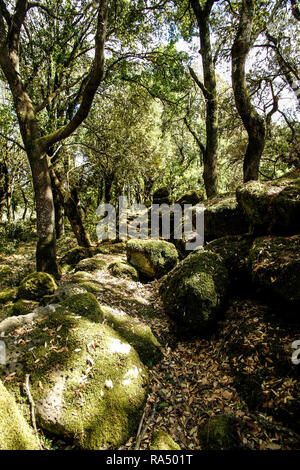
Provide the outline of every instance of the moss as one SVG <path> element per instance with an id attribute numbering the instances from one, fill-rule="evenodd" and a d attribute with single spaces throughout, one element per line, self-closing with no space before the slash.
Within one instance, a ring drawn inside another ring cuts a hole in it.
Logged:
<path id="1" fill-rule="evenodd" d="M 129 265 L 126 263 L 119 261 L 117 261 L 112 263 L 107 267 L 113 276 L 120 277 L 128 278 L 134 281 L 138 281 L 139 280 L 139 276 L 137 271 L 134 267 Z"/>
<path id="2" fill-rule="evenodd" d="M 117 448 L 128 440 L 136 431 L 144 408 L 147 392 L 147 373 L 133 348 L 112 329 L 105 325 L 91 323 L 88 319 L 69 314 L 61 307 L 40 323 L 30 327 L 23 335 L 24 343 L 15 350 L 22 365 L 21 382 L 25 373 L 30 373 L 32 395 L 35 402 L 38 422 L 42 428 L 52 433 L 74 439 L 82 449 L 92 449 Z M 11 353 L 13 346 L 13 339 L 8 339 L 8 349 Z"/>
<path id="3" fill-rule="evenodd" d="M 280 237 L 276 236 L 260 237 L 255 240 L 249 255 L 249 262 L 252 273 L 252 279 L 259 293 L 264 299 L 276 304 L 280 309 L 283 305 L 285 313 L 287 307 L 293 310 L 299 310 L 300 302 L 300 235 L 288 237 Z"/>
<path id="4" fill-rule="evenodd" d="M 6 389 L 0 380 L 0 450 L 38 450 L 39 448 L 37 441 L 31 429 L 22 415 L 13 397 Z"/>
<path id="5" fill-rule="evenodd" d="M 62 306 L 66 308 L 71 312 L 75 313 L 75 314 L 83 316 L 94 322 L 103 322 L 103 314 L 99 304 L 97 300 L 93 294 L 87 292 L 85 293 L 77 294 L 67 298 L 63 301 Z"/>
<path id="6" fill-rule="evenodd" d="M 11 276 L 11 268 L 9 266 L 5 265 L 0 265 L 0 282 L 1 282 L 7 279 Z"/>
<path id="7" fill-rule="evenodd" d="M 234 450 L 240 447 L 240 440 L 236 428 L 235 420 L 230 416 L 223 415 L 219 415 L 211 418 L 199 429 L 198 436 L 203 450 Z"/>
<path id="8" fill-rule="evenodd" d="M 15 300 L 17 294 L 17 290 L 13 288 L 9 288 L 11 289 L 7 289 L 0 292 L 0 305 L 4 305 L 11 301 Z"/>
<path id="9" fill-rule="evenodd" d="M 90 253 L 88 249 L 84 247 L 76 246 L 68 251 L 61 259 L 60 262 L 61 266 L 66 265 L 74 266 L 81 260 L 88 257 Z"/>
<path id="10" fill-rule="evenodd" d="M 43 272 L 34 272 L 25 277 L 21 282 L 18 291 L 18 298 L 30 300 L 38 300 L 47 295 L 53 294 L 57 288 L 56 283 L 54 279 L 50 274 Z"/>
<path id="11" fill-rule="evenodd" d="M 157 240 L 141 240 L 138 239 L 134 240 L 129 240 L 126 246 L 126 250 L 128 262 L 133 265 L 136 269 L 149 278 L 160 278 L 172 269 L 178 263 L 178 254 L 174 245 L 165 241 Z"/>
<path id="12" fill-rule="evenodd" d="M 84 271 L 78 271 L 70 276 L 70 281 L 74 283 L 78 283 L 88 281 L 93 281 L 94 279 L 93 273 L 92 275 L 91 273 Z"/>
<path id="13" fill-rule="evenodd" d="M 97 255 L 91 258 L 87 258 L 82 260 L 76 265 L 75 270 L 78 271 L 86 271 L 90 272 L 102 270 L 106 267 L 108 263 L 107 259 L 104 259 L 101 255 Z"/>
<path id="14" fill-rule="evenodd" d="M 126 248 L 126 243 L 124 242 L 120 242 L 114 243 L 110 241 L 104 241 L 94 249 L 96 253 L 107 254 L 121 254 L 125 252 Z"/>
<path id="15" fill-rule="evenodd" d="M 147 365 L 155 364 L 161 360 L 163 356 L 162 349 L 156 338 L 153 334 L 149 326 L 146 325 L 139 320 L 131 317 L 123 312 L 105 306 L 101 306 L 104 318 L 107 320 L 108 324 L 112 326 L 121 336 L 125 338 L 132 347 L 137 351 L 142 362 Z"/>
<path id="16" fill-rule="evenodd" d="M 180 197 L 176 202 L 176 203 L 181 205 L 188 204 L 195 205 L 199 203 L 204 200 L 204 195 L 202 191 L 200 190 L 191 190 Z"/>
<path id="17" fill-rule="evenodd" d="M 152 435 L 152 437 L 150 445 L 150 450 L 171 450 L 175 451 L 177 450 L 181 450 L 180 446 L 173 440 L 167 432 L 161 431 L 154 431 Z"/>
<path id="18" fill-rule="evenodd" d="M 213 324 L 216 320 L 220 312 L 226 304 L 226 300 L 228 287 L 228 274 L 221 257 L 217 254 L 202 249 L 194 253 L 192 253 L 174 268 L 161 285 L 160 289 L 163 301 L 167 314 L 174 318 L 179 325 L 195 333 L 202 332 Z"/>
<path id="19" fill-rule="evenodd" d="M 248 219 L 254 233 L 258 235 L 263 234 L 288 234 L 299 233 L 300 229 L 300 177 L 299 172 L 288 177 L 284 177 L 274 181 L 263 182 L 253 181 L 245 184 L 237 189 L 237 198 L 239 205 Z"/>
<path id="20" fill-rule="evenodd" d="M 16 302 L 12 304 L 9 311 L 11 316 L 12 315 L 24 315 L 31 312 L 37 307 L 38 307 L 39 303 L 33 301 L 20 299 Z"/>
<path id="21" fill-rule="evenodd" d="M 252 375 L 236 371 L 236 375 L 233 384 L 237 391 L 241 397 L 246 403 L 249 409 L 250 410 L 254 410 L 259 409 L 264 401 L 263 391 L 261 386 L 262 380 L 260 376 Z"/>
<path id="22" fill-rule="evenodd" d="M 226 195 L 228 196 L 219 197 L 210 199 L 204 202 L 205 209 L 204 216 L 204 238 L 206 242 L 229 235 L 236 235 L 243 234 L 248 232 L 248 224 L 243 214 L 238 205 L 235 195 Z M 197 211 L 195 209 L 194 218 Z M 194 224 L 195 226 L 195 219 Z"/>

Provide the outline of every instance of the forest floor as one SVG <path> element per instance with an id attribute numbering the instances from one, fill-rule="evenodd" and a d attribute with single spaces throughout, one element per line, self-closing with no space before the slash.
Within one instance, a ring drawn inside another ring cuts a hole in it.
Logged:
<path id="1" fill-rule="evenodd" d="M 132 437 L 120 450 L 148 449 L 153 430 L 166 430 L 182 449 L 197 450 L 202 448 L 197 436 L 199 426 L 218 413 L 230 414 L 235 418 L 242 444 L 245 449 L 263 450 L 276 449 L 300 449 L 300 423 L 299 402 L 300 390 L 299 373 L 300 366 L 293 365 L 291 361 L 292 352 L 291 345 L 293 341 L 300 339 L 300 329 L 294 325 L 283 322 L 264 304 L 254 299 L 240 299 L 232 300 L 215 333 L 207 338 L 180 338 L 174 324 L 165 314 L 158 291 L 159 283 L 155 281 L 145 284 L 115 277 L 104 271 L 96 275 L 103 288 L 97 295 L 99 302 L 123 311 L 142 320 L 149 325 L 163 347 L 164 353 L 163 360 L 155 366 L 149 365 L 149 395 L 137 435 Z M 34 269 L 34 243 L 16 243 L 10 251 L 8 243 L 5 252 L 0 253 L 0 264 L 11 265 L 12 275 L 8 283 L 15 286 L 25 274 Z M 74 448 L 68 443 L 53 438 L 46 440 L 51 448 L 57 449 Z M 60 248 L 62 253 L 67 245 L 71 249 L 70 242 L 66 240 Z M 69 276 L 65 276 L 61 282 L 65 282 Z"/>

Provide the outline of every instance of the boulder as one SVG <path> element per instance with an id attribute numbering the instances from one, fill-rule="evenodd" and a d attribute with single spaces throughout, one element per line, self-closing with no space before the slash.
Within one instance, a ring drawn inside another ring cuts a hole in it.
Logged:
<path id="1" fill-rule="evenodd" d="M 171 270 L 178 263 L 178 253 L 174 245 L 168 242 L 161 240 L 144 240 L 134 239 L 128 241 L 126 246 L 127 260 L 132 265 L 142 274 L 151 279 L 160 278 Z"/>
<path id="2" fill-rule="evenodd" d="M 193 190 L 189 191 L 180 197 L 175 203 L 183 206 L 185 204 L 190 204 L 193 206 L 194 206 L 204 200 L 204 195 L 202 191 L 200 190 Z"/>
<path id="3" fill-rule="evenodd" d="M 115 331 L 107 325 L 92 322 L 86 318 L 68 313 L 63 307 L 57 306 L 54 311 L 35 322 L 32 314 L 28 323 L 24 320 L 22 326 L 22 343 L 16 345 L 16 338 L 20 332 L 20 321 L 18 328 L 14 329 L 11 316 L 9 325 L 5 328 L 8 367 L 0 368 L 0 376 L 6 376 L 8 372 L 15 372 L 19 382 L 24 382 L 25 374 L 30 374 L 31 393 L 36 406 L 36 413 L 38 425 L 51 433 L 73 439 L 80 448 L 94 450 L 117 448 L 126 442 L 136 432 L 144 407 L 147 394 L 147 372 L 134 349 Z M 20 396 L 15 392 L 17 398 L 21 400 Z"/>
<path id="4" fill-rule="evenodd" d="M 83 259 L 88 257 L 90 254 L 89 249 L 84 247 L 78 246 L 76 246 L 65 253 L 65 255 L 61 258 L 60 263 L 61 266 L 67 265 L 74 266 L 79 263 L 79 261 Z"/>
<path id="5" fill-rule="evenodd" d="M 38 305 L 39 305 L 38 302 L 29 300 L 19 299 L 8 308 L 8 313 L 13 316 L 16 315 L 24 315 L 28 313 L 33 312 Z"/>
<path id="6" fill-rule="evenodd" d="M 163 356 L 162 349 L 156 338 L 153 334 L 149 326 L 148 326 L 139 320 L 128 315 L 124 312 L 122 310 L 116 309 L 101 305 L 101 311 L 108 324 L 114 328 L 121 336 L 127 340 L 130 345 L 137 351 L 142 362 L 147 365 L 151 365 L 155 364 L 161 360 Z"/>
<path id="7" fill-rule="evenodd" d="M 201 444 L 202 450 L 235 450 L 242 446 L 240 440 L 236 427 L 236 423 L 233 417 L 226 415 L 218 415 L 211 418 L 202 426 L 200 428 L 198 432 L 198 437 Z"/>
<path id="8" fill-rule="evenodd" d="M 89 271 L 87 272 L 99 271 L 105 269 L 108 263 L 107 259 L 103 257 L 102 253 L 97 255 L 90 258 L 88 258 L 83 259 L 76 265 L 75 270 L 76 271 Z"/>
<path id="9" fill-rule="evenodd" d="M 29 300 L 40 300 L 45 296 L 54 294 L 57 287 L 56 283 L 54 279 L 50 274 L 43 272 L 34 272 L 25 277 L 21 282 L 18 289 L 18 298 Z"/>
<path id="10" fill-rule="evenodd" d="M 166 204 L 168 205 L 172 203 L 172 202 L 171 198 L 169 194 L 169 190 L 165 187 L 157 189 L 153 194 L 153 196 L 152 198 L 153 204 Z"/>
<path id="11" fill-rule="evenodd" d="M 93 322 L 97 322 L 101 323 L 104 318 L 103 313 L 97 300 L 95 296 L 92 293 L 86 292 L 84 293 L 76 294 L 72 296 L 68 297 L 63 301 L 62 306 L 69 310 L 69 311 L 87 318 Z"/>
<path id="12" fill-rule="evenodd" d="M 17 290 L 13 288 L 8 288 L 10 289 L 7 289 L 0 291 L 0 305 L 4 305 L 11 301 L 16 300 Z"/>
<path id="13" fill-rule="evenodd" d="M 239 207 L 235 196 L 234 194 L 213 198 L 208 200 L 203 203 L 205 207 L 204 218 L 204 235 L 205 243 L 221 237 L 231 235 L 236 235 L 243 234 L 248 232 L 248 223 L 243 213 Z M 195 220 L 195 216 L 197 212 L 197 208 L 193 208 L 193 220 Z"/>
<path id="14" fill-rule="evenodd" d="M 243 211 L 253 232 L 258 235 L 269 234 L 295 234 L 300 232 L 300 171 L 274 181 L 263 182 L 259 181 L 251 181 L 238 188 L 236 192 L 237 199 L 240 207 Z"/>
<path id="15" fill-rule="evenodd" d="M 160 430 L 159 431 L 155 431 L 153 432 L 151 441 L 150 446 L 150 450 L 170 450 L 172 451 L 181 450 L 180 446 L 173 440 L 167 432 Z"/>
<path id="16" fill-rule="evenodd" d="M 0 380 L 0 450 L 39 450 L 39 446 L 33 431 L 28 424 L 22 414 L 13 396 L 9 393 Z"/>
<path id="17" fill-rule="evenodd" d="M 275 304 L 282 309 L 283 306 L 283 314 L 288 309 L 299 311 L 300 303 L 300 235 L 285 237 L 276 236 L 272 236 L 260 237 L 255 240 L 249 254 L 249 260 L 252 277 L 253 282 L 261 296 Z"/>
<path id="18" fill-rule="evenodd" d="M 243 294 L 249 292 L 251 289 L 251 276 L 248 267 L 248 258 L 251 247 L 253 243 L 253 237 L 249 235 L 238 235 L 234 236 L 228 236 L 217 239 L 209 243 L 205 246 L 205 250 L 214 252 L 218 254 L 222 257 L 224 264 L 228 271 L 230 282 L 230 290 L 235 294 Z"/>
<path id="19" fill-rule="evenodd" d="M 215 323 L 220 313 L 226 304 L 228 288 L 228 272 L 221 257 L 217 254 L 202 248 L 198 251 L 191 254 L 177 265 L 166 277 L 161 284 L 160 290 L 164 306 L 167 314 L 174 319 L 181 328 L 196 334 L 203 332 Z"/>
<path id="20" fill-rule="evenodd" d="M 134 281 L 138 281 L 139 280 L 139 276 L 137 270 L 132 266 L 124 262 L 121 261 L 117 261 L 112 263 L 107 267 L 112 275 L 116 277 L 128 278 Z"/>

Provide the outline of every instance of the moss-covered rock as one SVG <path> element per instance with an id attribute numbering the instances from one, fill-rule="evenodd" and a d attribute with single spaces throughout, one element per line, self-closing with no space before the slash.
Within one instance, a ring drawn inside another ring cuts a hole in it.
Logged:
<path id="1" fill-rule="evenodd" d="M 13 396 L 5 388 L 0 380 L 0 450 L 39 450 L 39 446 L 32 430 L 25 420 Z"/>
<path id="2" fill-rule="evenodd" d="M 66 299 L 71 296 L 78 294 L 84 293 L 88 291 L 86 288 L 81 285 L 81 282 L 72 282 L 68 283 L 65 283 L 59 286 L 55 293 L 53 297 L 53 301 L 56 302 L 60 302 Z"/>
<path id="3" fill-rule="evenodd" d="M 178 325 L 194 333 L 200 333 L 205 330 L 216 321 L 220 312 L 225 307 L 228 288 L 228 273 L 226 268 L 222 259 L 218 254 L 202 249 L 191 254 L 177 265 L 164 280 L 161 285 L 160 290 L 166 312 L 170 317 L 174 318 Z"/>
<path id="4" fill-rule="evenodd" d="M 251 291 L 251 278 L 248 267 L 248 258 L 251 247 L 253 243 L 253 237 L 249 235 L 243 235 L 241 236 L 238 235 L 234 236 L 226 236 L 208 243 L 205 247 L 205 251 L 211 251 L 218 254 L 222 257 L 224 264 L 228 271 L 230 282 L 230 290 L 235 294 L 244 294 Z"/>
<path id="5" fill-rule="evenodd" d="M 31 391 L 36 407 L 36 413 L 39 426 L 52 433 L 74 439 L 78 446 L 84 449 L 94 449 L 117 448 L 128 440 L 136 431 L 144 408 L 147 391 L 147 372 L 133 348 L 115 331 L 106 325 L 92 322 L 85 318 L 67 313 L 61 306 L 36 324 L 32 319 L 28 325 L 23 324 L 22 337 L 22 344 L 15 346 L 14 341 L 15 332 L 11 325 L 9 331 L 13 334 L 7 338 L 8 362 L 11 368 L 18 368 L 18 379 L 22 384 L 25 374 L 30 374 Z M 7 369 L 0 365 L 0 376 L 7 376 Z M 12 390 L 21 401 L 20 395 L 11 383 Z M 11 359 L 17 359 L 16 363 Z"/>
<path id="6" fill-rule="evenodd" d="M 83 259 L 76 265 L 75 270 L 76 271 L 89 271 L 87 272 L 99 271 L 105 269 L 108 263 L 107 259 L 103 258 L 104 257 L 100 254 L 90 258 Z"/>
<path id="7" fill-rule="evenodd" d="M 164 187 L 157 189 L 153 194 L 152 201 L 153 199 L 153 204 L 171 204 L 172 202 L 172 200 L 170 196 L 169 191 L 166 187 Z"/>
<path id="8" fill-rule="evenodd" d="M 203 450 L 235 450 L 241 446 L 240 439 L 237 432 L 235 420 L 231 416 L 223 415 L 219 415 L 211 418 L 199 429 L 198 434 L 199 440 L 201 444 Z"/>
<path id="9" fill-rule="evenodd" d="M 9 266 L 5 265 L 0 265 L 0 283 L 10 278 L 11 274 L 11 268 Z"/>
<path id="10" fill-rule="evenodd" d="M 25 277 L 21 282 L 18 289 L 18 298 L 30 300 L 38 300 L 43 298 L 44 296 L 53 294 L 57 288 L 56 283 L 54 279 L 50 274 L 43 272 L 34 272 Z"/>
<path id="11" fill-rule="evenodd" d="M 104 317 L 110 326 L 112 326 L 121 336 L 125 338 L 132 347 L 137 351 L 142 362 L 147 365 L 151 365 L 155 364 L 161 360 L 163 355 L 161 346 L 152 332 L 149 326 L 146 325 L 139 320 L 128 315 L 125 312 L 101 305 L 101 309 Z"/>
<path id="12" fill-rule="evenodd" d="M 11 289 L 7 289 L 0 291 L 0 305 L 4 305 L 11 301 L 16 300 L 17 290 L 13 288 L 9 288 Z"/>
<path id="13" fill-rule="evenodd" d="M 38 307 L 39 303 L 34 301 L 29 300 L 19 299 L 9 307 L 9 314 L 12 315 L 24 315 L 35 310 Z"/>
<path id="14" fill-rule="evenodd" d="M 69 310 L 69 311 L 87 318 L 93 322 L 102 322 L 104 317 L 103 313 L 97 300 L 92 293 L 87 292 L 78 294 L 68 297 L 63 301 L 62 306 Z"/>
<path id="15" fill-rule="evenodd" d="M 71 274 L 69 278 L 70 282 L 74 283 L 78 283 L 88 281 L 92 281 L 94 280 L 94 276 L 93 274 L 86 271 L 78 271 L 72 274 Z"/>
<path id="16" fill-rule="evenodd" d="M 235 195 L 234 194 L 221 197 L 212 198 L 204 202 L 203 204 L 205 208 L 204 217 L 204 237 L 206 243 L 215 239 L 230 235 L 236 235 L 243 234 L 248 232 L 248 224 L 244 215 L 238 205 Z M 195 224 L 195 216 L 197 212 L 197 207 L 193 211 L 193 219 Z"/>
<path id="17" fill-rule="evenodd" d="M 65 255 L 61 258 L 60 263 L 61 266 L 67 265 L 74 266 L 79 263 L 79 261 L 90 256 L 90 250 L 84 247 L 76 246 L 65 253 Z"/>
<path id="18" fill-rule="evenodd" d="M 103 241 L 100 245 L 97 246 L 95 250 L 97 253 L 106 254 L 121 254 L 125 252 L 126 248 L 126 243 L 122 241 L 122 242 Z"/>
<path id="19" fill-rule="evenodd" d="M 170 450 L 172 451 L 181 450 L 180 446 L 173 440 L 167 432 L 163 431 L 159 430 L 161 431 L 155 431 L 153 432 L 151 441 L 150 446 L 150 450 Z"/>
<path id="20" fill-rule="evenodd" d="M 300 235 L 288 237 L 270 236 L 256 238 L 250 251 L 249 258 L 253 282 L 261 296 L 270 301 L 275 303 L 279 307 L 285 307 L 282 312 L 285 313 L 285 308 L 289 308 L 299 310 L 300 304 Z"/>
<path id="21" fill-rule="evenodd" d="M 174 245 L 168 242 L 160 240 L 144 240 L 135 239 L 127 241 L 126 250 L 128 262 L 134 266 L 141 273 L 151 279 L 160 278 L 171 270 L 178 262 L 178 253 Z"/>
<path id="22" fill-rule="evenodd" d="M 137 270 L 132 266 L 124 262 L 120 261 L 116 261 L 112 263 L 107 267 L 113 276 L 118 277 L 128 278 L 134 281 L 138 281 L 139 279 L 139 275 Z"/>
<path id="23" fill-rule="evenodd" d="M 290 176 L 286 176 L 275 181 L 262 182 L 258 181 L 251 181 L 238 188 L 236 193 L 238 202 L 254 232 L 257 234 L 295 234 L 300 232 L 300 174 L 299 171 Z"/>
<path id="24" fill-rule="evenodd" d="M 190 204 L 193 206 L 199 203 L 204 200 L 204 196 L 203 191 L 199 190 L 192 190 L 190 191 L 189 191 L 180 197 L 176 202 L 178 204 L 179 204 L 183 206 L 185 204 Z"/>

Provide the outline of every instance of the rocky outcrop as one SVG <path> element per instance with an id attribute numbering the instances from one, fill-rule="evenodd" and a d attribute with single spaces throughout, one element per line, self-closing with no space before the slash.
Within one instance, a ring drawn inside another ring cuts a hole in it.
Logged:
<path id="1" fill-rule="evenodd" d="M 45 296 L 52 295 L 55 291 L 58 288 L 54 279 L 50 274 L 42 272 L 34 272 L 25 277 L 21 282 L 19 286 L 17 295 L 19 299 L 34 300 L 40 300 Z"/>

